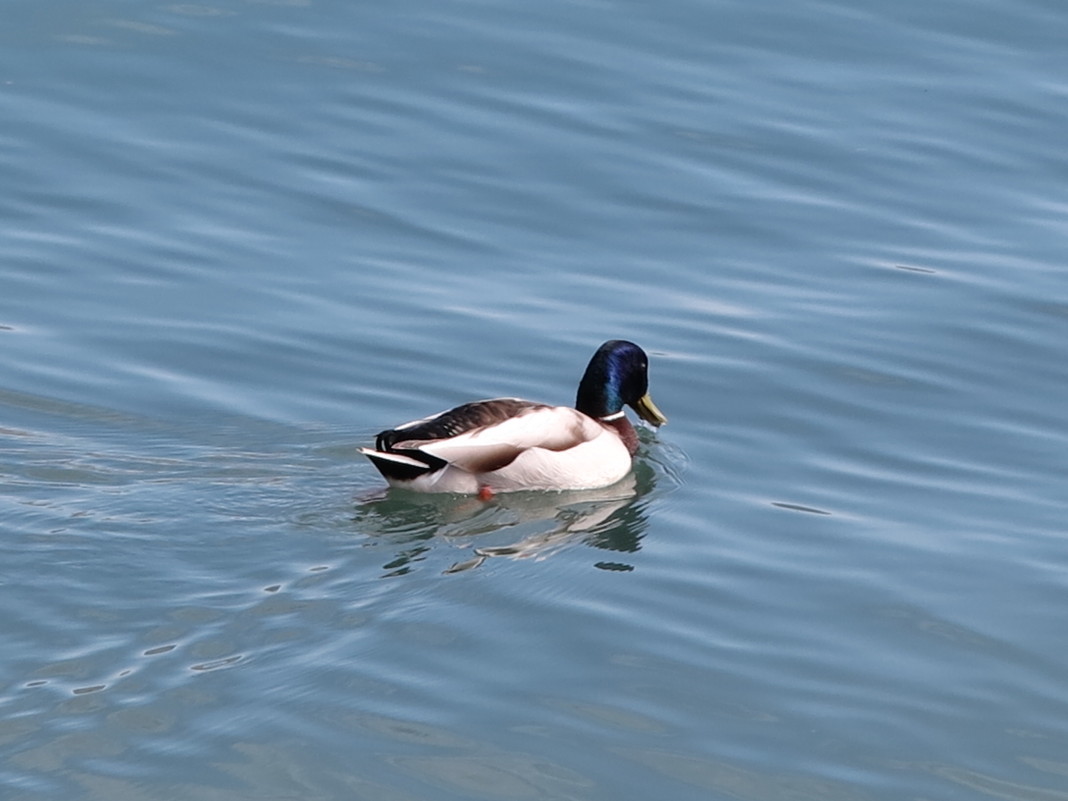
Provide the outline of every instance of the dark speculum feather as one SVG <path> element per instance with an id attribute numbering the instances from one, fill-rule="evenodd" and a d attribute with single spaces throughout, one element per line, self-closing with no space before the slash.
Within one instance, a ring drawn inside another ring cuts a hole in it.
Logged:
<path id="1" fill-rule="evenodd" d="M 365 453 L 382 475 L 400 481 L 410 481 L 421 476 L 444 468 L 447 464 L 444 460 L 416 450 L 408 449 L 402 449 L 395 452 L 422 462 L 420 465 L 402 463 L 370 453 Z"/>
<path id="2" fill-rule="evenodd" d="M 506 421 L 524 410 L 545 406 L 544 404 L 514 399 L 494 399 L 464 404 L 417 425 L 383 431 L 377 435 L 375 448 L 380 451 L 402 453 L 424 461 L 427 455 L 420 452 L 393 449 L 396 443 L 445 439 L 461 435 L 470 431 Z"/>

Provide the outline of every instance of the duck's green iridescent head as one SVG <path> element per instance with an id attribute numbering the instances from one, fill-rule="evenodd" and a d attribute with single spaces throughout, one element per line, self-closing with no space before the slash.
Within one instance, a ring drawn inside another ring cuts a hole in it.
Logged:
<path id="1" fill-rule="evenodd" d="M 666 423 L 667 419 L 657 408 L 648 392 L 648 358 L 644 351 L 634 343 L 623 340 L 612 340 L 603 344 L 593 356 L 579 385 L 576 404 L 578 410 L 594 418 L 604 418 L 621 412 L 624 405 L 630 406 L 644 420 L 656 426 Z"/>

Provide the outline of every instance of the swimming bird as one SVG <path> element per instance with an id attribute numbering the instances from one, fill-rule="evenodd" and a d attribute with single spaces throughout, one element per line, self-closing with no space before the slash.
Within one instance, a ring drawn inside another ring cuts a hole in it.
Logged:
<path id="1" fill-rule="evenodd" d="M 611 485 L 629 474 L 638 444 L 636 431 L 625 415 L 624 406 L 629 406 L 644 420 L 657 427 L 668 422 L 648 393 L 648 356 L 638 345 L 622 339 L 605 342 L 594 354 L 579 384 L 575 407 L 555 406 L 514 398 L 498 398 L 472 402 L 378 433 L 374 448 L 360 448 L 391 485 L 421 492 L 478 495 L 486 500 L 499 491 L 592 489 Z"/>

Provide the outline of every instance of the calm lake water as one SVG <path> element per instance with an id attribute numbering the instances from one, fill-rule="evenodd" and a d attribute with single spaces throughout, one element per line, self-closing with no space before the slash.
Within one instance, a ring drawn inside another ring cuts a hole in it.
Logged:
<path id="1" fill-rule="evenodd" d="M 1068 6 L 1053 0 L 857 2 L 404 2 L 374 5 L 312 0 L 229 0 L 207 3 L 6 2 L 0 59 L 0 795 L 5 799 L 706 800 L 1068 799 L 1068 654 L 1062 642 L 1068 586 L 1068 358 L 1068 48 Z M 509 395 L 569 404 L 586 360 L 604 339 L 633 338 L 651 354 L 653 394 L 671 424 L 644 437 L 634 476 L 605 492 L 505 496 L 490 502 L 392 493 L 356 450 L 387 426 L 475 398 Z"/>

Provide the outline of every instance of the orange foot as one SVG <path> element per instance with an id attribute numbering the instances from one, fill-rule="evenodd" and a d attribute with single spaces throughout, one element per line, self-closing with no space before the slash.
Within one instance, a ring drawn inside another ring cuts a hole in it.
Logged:
<path id="1" fill-rule="evenodd" d="M 477 495 L 480 500 L 485 501 L 490 501 L 494 496 L 494 491 L 488 486 L 484 485 L 479 488 Z"/>

